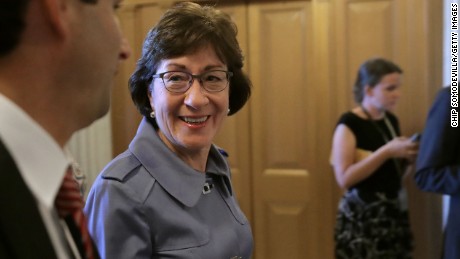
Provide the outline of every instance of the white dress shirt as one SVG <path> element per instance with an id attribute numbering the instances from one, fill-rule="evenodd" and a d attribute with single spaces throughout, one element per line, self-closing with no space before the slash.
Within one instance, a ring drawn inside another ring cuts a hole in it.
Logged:
<path id="1" fill-rule="evenodd" d="M 58 258 L 71 258 L 69 249 L 66 243 L 65 234 L 61 226 L 61 223 L 54 208 L 54 201 L 60 186 L 66 170 L 70 163 L 68 155 L 48 133 L 25 112 L 18 106 L 0 93 L 0 138 L 4 143 L 10 152 L 18 167 L 22 177 L 36 199 L 39 210 L 50 236 L 52 243 L 55 248 Z"/>

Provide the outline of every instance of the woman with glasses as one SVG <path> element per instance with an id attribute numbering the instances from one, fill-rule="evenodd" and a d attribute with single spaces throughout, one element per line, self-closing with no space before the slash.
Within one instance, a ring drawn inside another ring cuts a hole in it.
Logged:
<path id="1" fill-rule="evenodd" d="M 88 218 L 90 232 L 97 244 L 102 258 L 198 258 L 202 259 L 229 258 L 250 258 L 253 245 L 252 233 L 247 219 L 238 206 L 232 186 L 229 166 L 223 152 L 213 144 L 213 140 L 226 117 L 239 111 L 250 96 L 250 81 L 242 72 L 243 58 L 236 36 L 237 30 L 229 16 L 211 7 L 205 7 L 192 3 L 182 3 L 167 11 L 156 26 L 148 34 L 144 43 L 142 55 L 129 82 L 131 96 L 139 111 L 144 117 L 134 138 L 126 151 L 113 160 L 101 173 L 90 191 L 85 209 Z"/>
<path id="2" fill-rule="evenodd" d="M 392 112 L 400 97 L 401 92 L 402 70 L 393 62 L 379 58 L 368 60 L 362 64 L 359 70 L 354 87 L 354 96 L 358 106 L 343 114 L 340 118 L 334 133 L 333 140 L 331 161 L 338 185 L 346 191 L 340 202 L 336 219 L 335 236 L 335 250 L 336 258 L 345 259 L 411 259 L 412 245 L 412 237 L 402 183 L 404 167 L 408 162 L 412 163 L 417 153 L 418 145 L 411 138 L 401 137 L 398 120 Z"/>

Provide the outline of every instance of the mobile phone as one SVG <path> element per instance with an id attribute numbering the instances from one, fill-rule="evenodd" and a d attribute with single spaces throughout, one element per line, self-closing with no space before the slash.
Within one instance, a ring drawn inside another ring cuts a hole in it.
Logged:
<path id="1" fill-rule="evenodd" d="M 416 142 L 420 141 L 421 135 L 420 133 L 417 133 L 413 134 L 410 138 L 410 139 L 412 142 Z"/>

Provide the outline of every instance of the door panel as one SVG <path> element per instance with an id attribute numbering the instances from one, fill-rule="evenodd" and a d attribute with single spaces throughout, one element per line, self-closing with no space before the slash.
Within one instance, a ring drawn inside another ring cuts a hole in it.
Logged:
<path id="1" fill-rule="evenodd" d="M 254 231 L 256 242 L 256 258 L 329 258 L 332 251 L 320 254 L 321 246 L 331 247 L 331 243 L 319 244 L 322 226 L 319 219 L 317 183 L 320 177 L 317 171 L 318 163 L 316 156 L 316 141 L 318 134 L 316 123 L 322 122 L 316 111 L 320 102 L 316 94 L 313 49 L 313 24 L 312 1 L 296 2 L 249 4 L 249 54 L 251 77 L 254 84 L 254 93 L 251 103 L 251 140 L 253 151 L 253 187 Z M 326 186 L 323 191 L 328 191 Z"/>

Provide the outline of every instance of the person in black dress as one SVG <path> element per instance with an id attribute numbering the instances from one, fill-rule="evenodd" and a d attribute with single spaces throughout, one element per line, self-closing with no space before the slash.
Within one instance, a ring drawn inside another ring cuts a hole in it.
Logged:
<path id="1" fill-rule="evenodd" d="M 402 186 L 401 182 L 405 165 L 414 162 L 417 153 L 418 145 L 407 138 L 400 136 L 400 130 L 397 118 L 391 111 L 395 106 L 400 96 L 402 71 L 396 64 L 384 59 L 378 58 L 366 61 L 360 67 L 354 87 L 354 96 L 358 106 L 345 113 L 340 117 L 334 133 L 331 155 L 331 162 L 338 185 L 346 191 L 340 201 L 336 220 L 335 233 L 335 250 L 336 258 L 365 259 L 392 258 L 411 258 L 412 246 L 412 235 L 410 229 L 406 203 L 403 198 Z"/>

